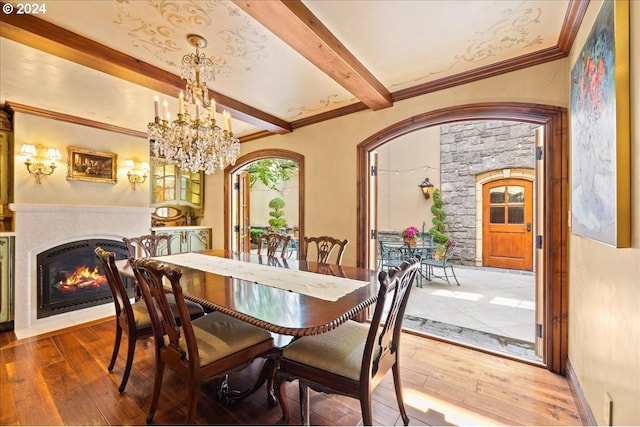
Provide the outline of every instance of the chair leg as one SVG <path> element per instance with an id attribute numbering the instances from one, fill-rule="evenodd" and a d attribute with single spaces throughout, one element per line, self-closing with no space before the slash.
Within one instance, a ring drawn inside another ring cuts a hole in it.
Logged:
<path id="1" fill-rule="evenodd" d="M 186 425 L 193 425 L 194 423 L 197 407 L 199 395 L 200 384 L 198 380 L 193 378 L 189 378 L 188 391 L 189 396 L 188 399 L 188 407 L 186 421 Z"/>
<path id="2" fill-rule="evenodd" d="M 153 417 L 157 408 L 163 376 L 164 370 L 164 362 L 156 355 L 156 371 L 154 377 L 154 381 L 152 399 L 150 408 L 149 412 L 147 416 L 147 423 L 150 424 L 153 422 Z"/>
<path id="3" fill-rule="evenodd" d="M 302 422 L 302 425 L 306 426 L 310 426 L 310 411 L 309 392 L 309 388 L 305 382 L 299 379 L 299 390 L 300 410 Z"/>
<path id="4" fill-rule="evenodd" d="M 120 393 L 124 392 L 130 373 L 132 365 L 136 344 L 137 337 L 135 332 L 131 331 L 127 334 L 128 336 L 128 343 L 126 364 L 121 383 L 119 389 Z"/>
<path id="5" fill-rule="evenodd" d="M 108 371 L 110 372 L 112 371 L 116 361 L 118 354 L 119 351 L 122 334 L 122 330 L 116 319 L 116 333 L 113 352 L 111 360 L 108 366 Z"/>
<path id="6" fill-rule="evenodd" d="M 409 423 L 409 418 L 406 412 L 405 406 L 404 405 L 403 396 L 400 378 L 400 371 L 398 361 L 392 366 L 392 370 L 397 401 L 398 405 L 404 425 L 407 426 Z"/>
<path id="7" fill-rule="evenodd" d="M 454 268 L 452 264 L 451 268 L 453 276 L 456 282 L 457 286 L 460 286 L 460 284 L 455 274 Z"/>
<path id="8" fill-rule="evenodd" d="M 274 378 L 274 390 L 276 397 L 278 403 L 280 404 L 282 412 L 282 417 L 278 424 L 290 425 L 290 418 L 288 402 L 288 397 L 286 393 L 286 382 L 282 376 L 279 371 L 277 371 Z"/>
<path id="9" fill-rule="evenodd" d="M 373 424 L 372 419 L 371 393 L 369 392 L 364 396 L 360 396 L 361 411 L 362 413 L 363 425 L 371 426 Z"/>

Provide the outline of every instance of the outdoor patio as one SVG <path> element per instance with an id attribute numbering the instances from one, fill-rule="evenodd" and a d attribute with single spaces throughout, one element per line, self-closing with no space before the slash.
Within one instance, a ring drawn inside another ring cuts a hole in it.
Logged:
<path id="1" fill-rule="evenodd" d="M 450 286 L 443 279 L 434 279 L 430 282 L 424 279 L 412 290 L 405 315 L 404 327 L 406 328 L 527 359 L 540 361 L 533 350 L 535 327 L 535 275 L 531 272 L 462 266 L 455 266 L 455 273 L 461 285 L 456 287 L 454 280 Z"/>

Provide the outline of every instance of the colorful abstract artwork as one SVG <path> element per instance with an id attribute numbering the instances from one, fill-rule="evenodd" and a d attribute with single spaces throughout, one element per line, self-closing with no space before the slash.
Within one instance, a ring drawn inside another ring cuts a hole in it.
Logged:
<path id="1" fill-rule="evenodd" d="M 604 2 L 571 73 L 571 215 L 571 229 L 573 234 L 599 241 L 617 247 L 630 245 L 630 209 L 629 102 L 628 1 L 606 1 Z"/>

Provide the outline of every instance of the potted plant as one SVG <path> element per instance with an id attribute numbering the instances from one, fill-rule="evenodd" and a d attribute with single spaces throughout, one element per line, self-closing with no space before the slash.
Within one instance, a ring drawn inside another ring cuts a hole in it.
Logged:
<path id="1" fill-rule="evenodd" d="M 284 229 L 287 221 L 284 217 L 284 213 L 283 209 L 285 205 L 285 201 L 281 198 L 277 197 L 270 201 L 268 206 L 273 210 L 268 213 L 271 217 L 269 220 L 269 224 L 273 232 L 277 233 Z"/>
<path id="2" fill-rule="evenodd" d="M 409 243 L 412 247 L 416 245 L 419 231 L 417 227 L 413 226 L 411 226 L 406 228 L 403 232 L 402 236 L 404 241 Z"/>
<path id="3" fill-rule="evenodd" d="M 433 215 L 432 223 L 435 225 L 428 231 L 433 237 L 435 243 L 444 244 L 449 240 L 449 236 L 445 232 L 445 224 L 444 220 L 446 217 L 446 213 L 443 208 L 445 203 L 441 197 L 440 189 L 435 189 L 432 196 L 433 198 L 433 206 L 430 208 Z"/>
<path id="4" fill-rule="evenodd" d="M 293 233 L 294 237 L 299 237 L 299 227 L 298 225 L 294 225 L 293 228 Z"/>

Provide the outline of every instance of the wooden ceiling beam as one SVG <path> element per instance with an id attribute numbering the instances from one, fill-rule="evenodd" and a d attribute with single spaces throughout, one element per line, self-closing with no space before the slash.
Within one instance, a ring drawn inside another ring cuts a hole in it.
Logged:
<path id="1" fill-rule="evenodd" d="M 31 15 L 0 14 L 0 36 L 122 79 L 172 97 L 185 87 L 181 77 L 149 64 Z M 218 108 L 229 110 L 232 117 L 274 133 L 287 133 L 292 131 L 291 125 L 285 121 L 214 91 L 210 90 L 210 95 L 216 102 Z"/>
<path id="2" fill-rule="evenodd" d="M 338 83 L 371 109 L 377 110 L 393 106 L 391 95 L 381 82 L 336 38 L 300 0 L 281 0 L 275 1 L 253 0 L 232 0 L 235 4 Z"/>

